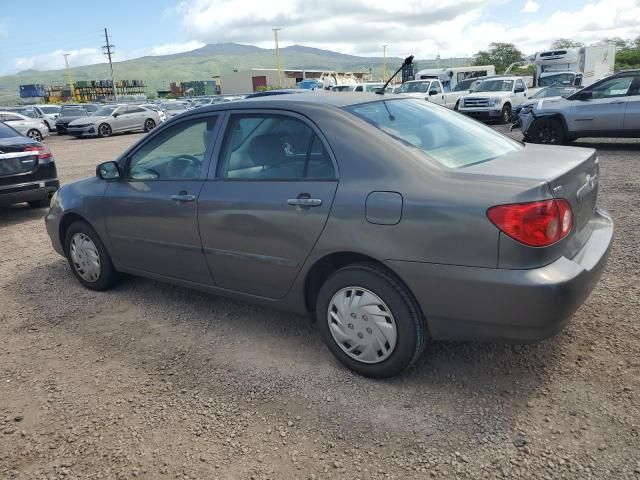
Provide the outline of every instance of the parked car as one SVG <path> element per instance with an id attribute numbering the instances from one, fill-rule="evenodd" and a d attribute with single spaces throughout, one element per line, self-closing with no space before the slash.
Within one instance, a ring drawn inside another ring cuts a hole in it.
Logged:
<path id="1" fill-rule="evenodd" d="M 10 126 L 22 134 L 36 141 L 42 141 L 43 138 L 49 135 L 49 129 L 41 119 L 29 117 L 28 116 L 13 112 L 0 111 L 0 121 Z"/>
<path id="2" fill-rule="evenodd" d="M 418 80 L 408 81 L 402 84 L 394 93 L 399 94 L 429 101 L 448 108 L 457 110 L 459 106 L 460 97 L 470 92 L 445 92 L 440 80 L 434 79 L 427 79 L 423 80 Z"/>
<path id="3" fill-rule="evenodd" d="M 522 130 L 526 141 L 534 143 L 563 144 L 568 141 L 583 137 L 640 137 L 640 70 L 628 70 L 615 74 L 574 93 L 566 98 L 558 98 L 544 99 L 522 109 L 519 115 Z"/>
<path id="4" fill-rule="evenodd" d="M 360 84 L 356 85 L 353 91 L 356 92 L 375 92 L 380 89 L 384 87 L 384 82 L 367 82 Z"/>
<path id="5" fill-rule="evenodd" d="M 40 208 L 48 206 L 51 196 L 60 187 L 53 155 L 46 146 L 35 140 L 24 136 L 16 130 L 9 126 L 0 122 L 0 207 L 25 202 L 32 208 Z"/>
<path id="6" fill-rule="evenodd" d="M 105 105 L 99 109 L 90 116 L 80 118 L 69 123 L 68 128 L 68 133 L 77 137 L 93 136 L 104 137 L 110 136 L 114 133 L 141 131 L 148 132 L 155 128 L 161 122 L 158 115 L 155 111 L 135 105 Z"/>
<path id="7" fill-rule="evenodd" d="M 279 95 L 290 94 L 295 94 L 308 93 L 308 90 L 300 89 L 273 89 L 275 90 L 270 90 L 255 92 L 248 94 L 244 97 L 245 99 L 256 98 L 267 96 Z"/>
<path id="8" fill-rule="evenodd" d="M 556 85 L 542 88 L 538 90 L 526 101 L 514 109 L 512 116 L 513 124 L 512 128 L 519 128 L 520 124 L 520 120 L 519 115 L 523 108 L 527 108 L 530 107 L 542 99 L 557 98 L 565 98 L 571 95 L 582 88 L 581 87 Z"/>
<path id="9" fill-rule="evenodd" d="M 166 114 L 162 109 L 160 105 L 156 104 L 150 104 L 149 103 L 145 104 L 139 105 L 140 107 L 148 109 L 155 111 L 158 115 L 160 122 L 163 122 L 167 120 Z"/>
<path id="10" fill-rule="evenodd" d="M 61 110 L 56 121 L 56 130 L 59 135 L 67 134 L 67 129 L 69 124 L 73 121 L 80 118 L 86 118 L 89 114 L 88 110 L 82 105 L 64 105 Z"/>
<path id="11" fill-rule="evenodd" d="M 162 104 L 161 108 L 162 108 L 166 115 L 167 119 L 169 119 L 182 113 L 184 113 L 189 110 L 188 104 L 181 102 L 169 102 Z"/>
<path id="12" fill-rule="evenodd" d="M 281 95 L 196 109 L 164 124 L 126 150 L 117 160 L 99 164 L 95 177 L 64 185 L 53 200 L 45 222 L 55 251 L 67 257 L 73 274 L 87 289 L 104 290 L 116 284 L 119 272 L 144 276 L 314 316 L 330 350 L 347 367 L 374 378 L 395 375 L 414 362 L 424 350 L 428 339 L 493 339 L 532 342 L 560 331 L 591 291 L 605 265 L 613 234 L 612 220 L 596 206 L 599 166 L 594 149 L 523 145 L 479 123 L 427 102 L 398 96 L 317 92 L 301 95 Z"/>
<path id="13" fill-rule="evenodd" d="M 508 123 L 511 119 L 513 110 L 527 99 L 528 89 L 524 81 L 521 77 L 511 76 L 505 76 L 501 77 L 491 77 L 484 80 L 477 85 L 473 92 L 463 97 L 460 101 L 459 112 L 479 120 L 496 121 L 503 123 Z"/>
<path id="14" fill-rule="evenodd" d="M 57 105 L 32 105 L 24 108 L 23 112 L 19 112 L 31 117 L 40 119 L 45 123 L 50 133 L 56 130 L 55 124 L 60 111 L 61 107 Z"/>
<path id="15" fill-rule="evenodd" d="M 472 92 L 486 77 L 477 77 L 475 78 L 470 78 L 458 81 L 452 91 L 455 92 Z"/>

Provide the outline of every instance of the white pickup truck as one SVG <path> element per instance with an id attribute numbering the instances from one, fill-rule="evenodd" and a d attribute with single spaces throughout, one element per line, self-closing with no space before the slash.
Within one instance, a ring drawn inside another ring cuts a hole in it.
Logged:
<path id="1" fill-rule="evenodd" d="M 440 80 L 434 79 L 417 80 L 408 81 L 404 83 L 397 89 L 395 93 L 422 99 L 456 110 L 458 109 L 460 98 L 470 92 L 467 91 L 445 92 Z"/>
<path id="2" fill-rule="evenodd" d="M 528 89 L 526 83 L 522 77 L 512 76 L 500 76 L 498 77 L 490 77 L 484 80 L 476 87 L 472 93 L 464 96 L 460 101 L 459 112 L 480 120 L 497 120 L 505 124 L 511 121 L 512 113 L 522 102 L 528 99 Z"/>

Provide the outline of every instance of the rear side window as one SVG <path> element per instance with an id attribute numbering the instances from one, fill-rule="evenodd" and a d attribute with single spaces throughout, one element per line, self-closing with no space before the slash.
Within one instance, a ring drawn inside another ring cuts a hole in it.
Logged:
<path id="1" fill-rule="evenodd" d="M 401 99 L 380 101 L 350 106 L 347 110 L 406 145 L 417 149 L 442 165 L 451 168 L 459 168 L 486 161 L 521 149 L 521 144 L 476 121 L 430 103 L 414 99 Z"/>
<path id="2" fill-rule="evenodd" d="M 228 126 L 217 176 L 228 179 L 271 180 L 334 179 L 335 175 L 333 164 L 322 142 L 309 126 L 296 118 L 280 115 L 232 115 Z"/>

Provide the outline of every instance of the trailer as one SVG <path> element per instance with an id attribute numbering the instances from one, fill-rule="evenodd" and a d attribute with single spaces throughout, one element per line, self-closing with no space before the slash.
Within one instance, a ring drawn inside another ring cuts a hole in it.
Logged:
<path id="1" fill-rule="evenodd" d="M 425 69 L 418 71 L 415 75 L 415 80 L 432 79 L 440 80 L 446 92 L 453 91 L 457 83 L 463 80 L 474 78 L 492 76 L 496 74 L 494 65 L 482 65 L 484 66 L 450 67 L 431 69 Z"/>
<path id="2" fill-rule="evenodd" d="M 595 46 L 551 50 L 536 53 L 534 61 L 534 87 L 544 87 L 553 85 L 588 86 L 614 73 L 614 66 L 616 49 L 615 45 L 608 44 Z"/>

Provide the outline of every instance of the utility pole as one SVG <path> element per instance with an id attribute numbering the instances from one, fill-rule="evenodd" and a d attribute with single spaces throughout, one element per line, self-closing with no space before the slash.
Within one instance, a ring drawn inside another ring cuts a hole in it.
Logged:
<path id="1" fill-rule="evenodd" d="M 282 89 L 281 67 L 280 58 L 279 45 L 278 32 L 282 29 L 280 28 L 273 28 L 274 35 L 275 39 L 275 45 L 276 65 L 278 77 L 278 87 Z"/>
<path id="2" fill-rule="evenodd" d="M 383 82 L 386 82 L 387 76 L 386 57 L 386 50 L 388 46 L 389 45 L 386 44 L 382 45 L 383 49 Z"/>
<path id="3" fill-rule="evenodd" d="M 105 40 L 105 45 L 102 46 L 103 52 L 108 58 L 110 69 L 114 102 L 117 102 L 117 96 L 116 85 L 114 77 L 112 61 L 112 57 L 115 53 L 115 45 L 110 44 L 108 34 L 106 26 L 104 30 Z"/>
<path id="4" fill-rule="evenodd" d="M 72 74 L 68 61 L 69 52 L 65 54 L 63 54 L 65 60 L 65 64 L 67 76 L 67 78 L 71 94 L 72 99 L 75 100 L 75 91 L 73 81 Z"/>

